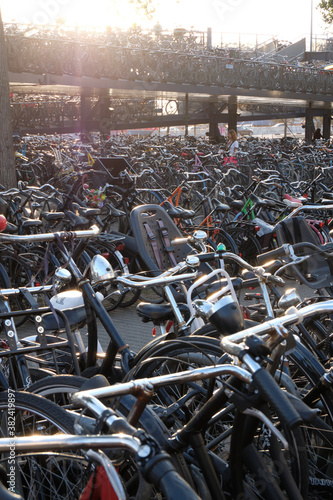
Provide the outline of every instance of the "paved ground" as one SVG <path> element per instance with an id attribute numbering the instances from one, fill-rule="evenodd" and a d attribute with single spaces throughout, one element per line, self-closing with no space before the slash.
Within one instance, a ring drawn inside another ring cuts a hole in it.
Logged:
<path id="1" fill-rule="evenodd" d="M 118 308 L 111 312 L 110 315 L 113 322 L 126 343 L 130 345 L 131 350 L 137 352 L 150 341 L 153 339 L 152 332 L 153 323 L 143 323 L 136 313 L 136 305 L 125 308 Z M 307 286 L 300 285 L 289 279 L 286 283 L 286 288 L 296 287 L 298 292 L 302 299 L 315 295 Z M 101 325 L 99 325 L 98 331 L 100 343 L 105 350 L 109 341 L 109 336 Z M 19 328 L 19 337 L 25 336 L 34 332 L 32 324 L 27 321 L 23 326 Z M 250 304 L 250 302 L 242 302 L 246 305 Z"/>

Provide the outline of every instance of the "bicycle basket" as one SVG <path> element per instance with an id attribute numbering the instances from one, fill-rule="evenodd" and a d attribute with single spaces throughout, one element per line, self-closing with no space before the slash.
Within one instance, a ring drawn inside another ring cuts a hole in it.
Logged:
<path id="1" fill-rule="evenodd" d="M 125 157 L 110 157 L 100 158 L 96 159 L 92 167 L 92 168 L 98 172 L 93 173 L 90 182 L 91 186 L 95 189 L 105 185 L 107 183 L 114 185 L 120 186 L 126 189 L 130 188 L 133 184 L 134 181 L 127 175 L 122 175 L 124 170 L 131 171 L 131 167 Z"/>

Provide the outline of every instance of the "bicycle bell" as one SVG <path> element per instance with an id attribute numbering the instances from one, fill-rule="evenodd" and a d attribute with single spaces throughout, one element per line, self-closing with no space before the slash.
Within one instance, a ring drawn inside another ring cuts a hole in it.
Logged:
<path id="1" fill-rule="evenodd" d="M 193 307 L 198 315 L 208 321 L 223 335 L 233 334 L 244 329 L 244 320 L 242 310 L 230 295 L 221 298 L 220 300 L 213 304 L 208 301 L 200 299 L 196 299 L 193 303 Z"/>
<path id="2" fill-rule="evenodd" d="M 194 268 L 199 267 L 200 263 L 200 261 L 198 257 L 194 255 L 188 255 L 186 258 L 186 264 L 190 267 Z"/>
<path id="3" fill-rule="evenodd" d="M 202 241 L 202 242 L 206 241 L 208 236 L 206 231 L 201 230 L 197 230 L 195 231 L 194 231 L 193 235 L 192 235 L 195 240 Z"/>

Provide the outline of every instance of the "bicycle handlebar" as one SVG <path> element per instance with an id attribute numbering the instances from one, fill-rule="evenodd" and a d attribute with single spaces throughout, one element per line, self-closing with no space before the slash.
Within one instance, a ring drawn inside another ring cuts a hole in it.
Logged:
<path id="1" fill-rule="evenodd" d="M 329 204 L 331 205 L 303 205 L 299 207 L 298 207 L 285 217 L 284 220 L 287 220 L 293 217 L 299 212 L 305 210 L 321 211 L 326 210 L 333 210 L 333 204 Z"/>
<path id="2" fill-rule="evenodd" d="M 77 238 L 81 239 L 84 238 L 97 237 L 100 231 L 98 227 L 94 225 L 94 226 L 87 230 L 68 232 L 43 233 L 39 234 L 25 235 L 0 234 L 0 243 L 25 242 L 32 242 L 51 241 L 55 240 L 56 235 L 58 235 L 62 241 L 69 240 L 73 238 Z"/>
<path id="3" fill-rule="evenodd" d="M 265 401 L 269 402 L 276 412 L 282 422 L 287 425 L 288 429 L 291 429 L 302 422 L 302 418 L 286 396 L 270 373 L 265 368 L 261 368 L 253 373 L 253 382 L 259 390 L 260 394 Z"/>
<path id="4" fill-rule="evenodd" d="M 35 437 L 4 438 L 0 439 L 0 448 L 1 452 L 8 452 L 9 448 L 15 444 L 15 451 L 20 452 L 32 452 L 63 451 L 75 449 L 123 449 L 127 450 L 136 456 L 136 461 L 141 469 L 146 479 L 157 487 L 161 489 L 164 495 L 167 500 L 173 500 L 176 498 L 182 498 L 182 500 L 201 500 L 190 486 L 176 471 L 169 455 L 164 452 L 159 452 L 145 460 L 145 454 L 147 450 L 146 446 L 141 444 L 139 438 L 121 433 L 112 435 L 86 435 L 82 436 L 70 435 L 40 436 L 37 441 Z M 9 499 L 21 498 L 16 496 L 8 496 Z"/>
<path id="5" fill-rule="evenodd" d="M 146 477 L 148 481 L 155 485 L 159 490 L 160 488 L 167 500 L 181 499 L 184 500 L 200 500 L 200 498 L 189 485 L 180 475 L 175 469 L 168 454 L 161 452 L 150 461 L 147 464 L 142 471 Z"/>
<path id="6" fill-rule="evenodd" d="M 285 327 L 298 323 L 303 322 L 305 318 L 310 317 L 316 314 L 328 314 L 333 312 L 333 300 L 330 300 L 309 305 L 299 309 L 293 307 L 287 310 L 285 315 L 265 322 L 242 331 L 228 336 L 221 339 L 221 345 L 223 349 L 230 354 L 238 356 L 244 348 L 238 344 L 242 343 L 249 335 L 257 335 L 261 336 L 276 331 L 280 331 Z"/>
<path id="7" fill-rule="evenodd" d="M 155 278 L 148 278 L 136 276 L 134 278 L 141 281 L 133 281 L 133 276 L 126 277 L 122 276 L 117 277 L 116 281 L 122 284 L 129 286 L 133 288 L 140 288 L 150 286 L 156 286 L 160 285 L 161 286 L 180 281 L 189 280 L 193 279 L 197 277 L 197 272 L 193 273 L 186 273 L 178 275 L 164 276 L 159 276 Z"/>
<path id="8" fill-rule="evenodd" d="M 304 249 L 305 247 L 310 248 L 315 251 L 329 258 L 333 257 L 333 252 L 329 252 L 325 250 L 325 249 L 310 242 L 302 242 L 292 245 L 287 243 L 282 245 L 282 246 L 270 251 L 263 254 L 257 256 L 258 263 L 262 264 L 269 261 L 269 260 L 273 260 L 280 257 L 287 256 L 293 259 L 294 257 L 294 250 L 300 248 Z M 300 262 L 295 262 L 296 264 Z"/>
<path id="9" fill-rule="evenodd" d="M 212 378 L 220 376 L 231 375 L 235 376 L 246 383 L 250 383 L 252 378 L 249 372 L 239 366 L 224 364 L 197 368 L 190 370 L 174 373 L 170 373 L 150 378 L 138 379 L 130 381 L 99 388 L 76 392 L 72 397 L 72 401 L 76 404 L 82 404 L 86 405 L 87 398 L 93 398 L 116 397 L 128 394 L 137 394 L 139 389 L 148 386 L 157 388 L 182 382 L 182 383 L 193 382 L 203 379 Z"/>

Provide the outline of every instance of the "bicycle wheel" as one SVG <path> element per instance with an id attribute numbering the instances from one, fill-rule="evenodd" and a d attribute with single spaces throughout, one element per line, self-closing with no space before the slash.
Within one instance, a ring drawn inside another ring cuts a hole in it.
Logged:
<path id="1" fill-rule="evenodd" d="M 11 286 L 9 277 L 4 267 L 0 264 L 0 289 L 4 289 L 12 287 Z M 0 330 L 2 327 L 3 322 L 1 320 L 0 325 Z"/>
<path id="2" fill-rule="evenodd" d="M 191 336 L 178 339 L 164 341 L 154 345 L 154 341 L 140 351 L 133 361 L 134 367 L 126 378 L 140 378 L 151 377 L 169 373 L 174 373 L 203 366 L 210 366 L 224 362 L 227 357 L 221 350 L 219 340 L 208 337 Z M 154 398 L 155 410 L 165 424 L 174 430 L 183 426 L 189 419 L 204 403 L 209 394 L 209 381 L 203 380 L 198 382 L 189 384 L 177 384 L 159 389 Z"/>
<path id="3" fill-rule="evenodd" d="M 29 268 L 26 264 L 22 262 L 20 258 L 13 255 L 9 253 L 1 253 L 1 262 L 10 280 L 10 287 L 16 288 L 25 287 L 29 284 L 32 274 Z M 24 310 L 30 307 L 28 303 L 21 294 L 9 297 L 9 301 L 10 307 L 12 311 Z M 30 316 L 26 315 L 25 316 L 21 316 L 16 319 L 15 323 L 17 327 L 21 326 L 28 318 Z"/>
<path id="4" fill-rule="evenodd" d="M 247 416 L 243 413 L 237 412 L 234 419 L 230 445 L 230 472 L 233 498 L 238 498 L 239 495 L 244 495 L 244 482 L 251 486 L 252 491 L 260 498 L 277 499 L 287 498 L 292 499 L 301 499 L 307 497 L 309 472 L 305 440 L 301 429 L 288 430 L 276 420 L 266 405 L 260 405 L 259 409 L 277 426 L 288 443 L 288 447 L 279 442 L 276 436 L 272 433 L 267 424 L 256 418 Z"/>
<path id="5" fill-rule="evenodd" d="M 47 498 L 59 500 L 78 498 L 89 475 L 89 466 L 88 461 L 78 453 L 53 454 L 50 449 L 50 454 L 26 453 L 18 453 L 14 456 L 7 453 L 1 454 L 0 462 L 7 470 L 8 474 L 15 470 L 15 490 L 26 500 L 41 500 Z M 15 437 L 34 435 L 46 435 L 50 436 L 60 433 L 75 433 L 74 424 L 75 420 L 73 416 L 50 401 L 38 396 L 21 392 L 7 391 L 0 394 L 0 437 Z"/>
<path id="6" fill-rule="evenodd" d="M 332 427 L 326 424 L 320 417 L 316 417 L 312 424 L 302 425 L 302 429 L 306 443 L 306 447 L 309 466 L 309 488 L 308 499 L 318 500 L 323 498 L 332 500 L 333 496 L 333 474 L 332 470 L 333 450 L 333 434 Z"/>
<path id="7" fill-rule="evenodd" d="M 286 356 L 286 363 L 284 369 L 297 386 L 300 396 L 308 406 L 321 410 L 323 417 L 329 426 L 333 424 L 333 391 L 331 385 L 321 383 L 322 378 L 326 373 L 324 368 L 318 360 L 300 341 L 296 340 L 296 348 Z"/>
<path id="8" fill-rule="evenodd" d="M 242 227 L 237 226 L 233 227 L 228 227 L 227 232 L 233 239 L 237 246 L 238 250 L 238 255 L 241 257 L 253 266 L 257 266 L 257 257 L 262 251 L 261 246 L 256 238 L 246 226 Z"/>
<path id="9" fill-rule="evenodd" d="M 32 393 L 40 395 L 66 407 L 71 408 L 70 398 L 72 394 L 80 390 L 83 384 L 87 382 L 87 378 L 76 376 L 64 376 L 60 375 L 46 378 L 31 385 L 27 390 Z M 159 443 L 162 447 L 166 447 L 169 432 L 162 422 L 156 415 L 150 407 L 146 407 L 140 417 L 136 426 L 149 432 Z M 139 487 L 141 479 L 135 464 L 131 459 L 127 459 L 119 468 L 119 472 L 124 482 L 129 495 L 134 495 Z M 119 415 L 126 418 L 131 410 L 136 398 L 132 396 L 124 396 L 119 400 L 113 401 L 108 398 L 101 398 L 102 402 L 107 406 L 115 409 Z M 190 475 L 188 468 L 182 455 L 178 454 L 173 456 L 173 460 L 180 474 L 193 486 L 193 482 Z M 156 498 L 153 494 L 152 499 Z"/>
<path id="10" fill-rule="evenodd" d="M 238 249 L 236 243 L 230 234 L 223 229 L 218 227 L 218 233 L 214 235 L 214 243 L 216 247 L 221 244 L 225 246 L 226 251 L 231 253 L 238 254 Z M 232 277 L 237 275 L 239 269 L 239 265 L 233 260 L 229 260 L 227 259 L 223 259 L 225 271 Z"/>

